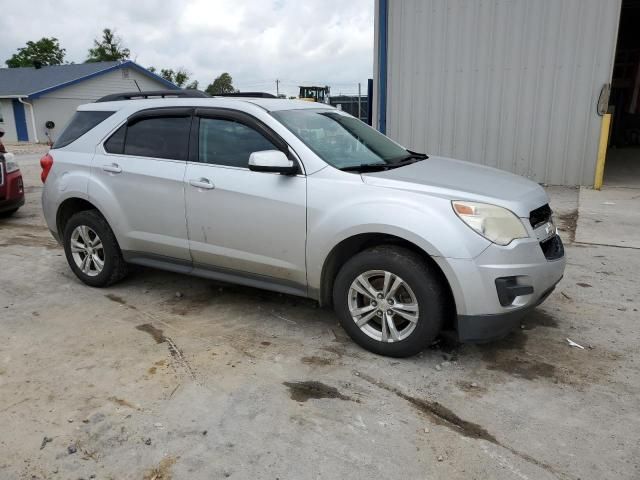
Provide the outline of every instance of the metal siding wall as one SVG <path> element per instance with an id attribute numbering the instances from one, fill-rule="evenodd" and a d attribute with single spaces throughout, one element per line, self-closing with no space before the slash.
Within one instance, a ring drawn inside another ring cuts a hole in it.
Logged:
<path id="1" fill-rule="evenodd" d="M 480 163 L 515 172 L 541 182 L 570 185 L 593 183 L 600 119 L 596 112 L 596 103 L 602 85 L 610 81 L 616 42 L 621 0 L 389 0 L 387 134 L 409 148 Z"/>

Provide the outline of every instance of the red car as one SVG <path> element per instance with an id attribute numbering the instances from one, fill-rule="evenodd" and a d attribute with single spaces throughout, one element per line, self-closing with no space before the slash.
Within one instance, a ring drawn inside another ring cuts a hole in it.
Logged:
<path id="1" fill-rule="evenodd" d="M 0 154 L 0 217 L 8 217 L 15 213 L 25 202 L 22 175 L 17 163 L 13 155 L 9 153 Z"/>

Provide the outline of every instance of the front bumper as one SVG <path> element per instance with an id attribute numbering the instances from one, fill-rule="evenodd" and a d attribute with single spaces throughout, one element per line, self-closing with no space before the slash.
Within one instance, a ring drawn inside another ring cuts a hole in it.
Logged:
<path id="1" fill-rule="evenodd" d="M 497 314 L 473 315 L 458 315 L 456 323 L 456 328 L 458 340 L 465 343 L 480 343 L 489 342 L 503 337 L 515 330 L 519 328 L 522 320 L 529 312 L 542 303 L 556 289 L 554 285 L 543 294 L 535 303 L 525 307 Z"/>
<path id="2" fill-rule="evenodd" d="M 455 325 L 459 340 L 465 342 L 482 342 L 502 337 L 519 326 L 522 319 L 528 312 L 541 303 L 548 297 L 564 274 L 565 264 L 564 250 L 560 239 L 557 235 L 553 240 L 553 250 L 546 241 L 542 244 L 532 238 L 515 241 L 507 247 L 492 245 L 475 259 L 442 259 L 441 266 L 449 280 L 456 305 L 457 316 Z"/>

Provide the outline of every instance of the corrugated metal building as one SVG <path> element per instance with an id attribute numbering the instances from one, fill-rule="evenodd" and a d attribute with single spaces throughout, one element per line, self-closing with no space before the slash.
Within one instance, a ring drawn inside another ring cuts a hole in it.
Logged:
<path id="1" fill-rule="evenodd" d="M 638 8 L 637 0 L 376 0 L 374 80 L 374 126 L 411 149 L 476 162 L 514 172 L 548 184 L 575 185 L 593 185 L 602 118 L 597 105 L 604 85 L 611 83 L 623 1 L 630 7 Z"/>
<path id="2" fill-rule="evenodd" d="M 79 105 L 91 102 L 105 95 L 141 89 L 145 90 L 174 89 L 178 87 L 131 61 L 124 62 L 104 62 L 48 66 L 40 68 L 10 68 L 0 69 L 0 126 L 5 132 L 4 141 L 17 141 L 47 142 L 47 133 L 54 139 L 62 132 Z M 45 126 L 50 120 L 55 124 L 55 128 L 49 129 Z"/>

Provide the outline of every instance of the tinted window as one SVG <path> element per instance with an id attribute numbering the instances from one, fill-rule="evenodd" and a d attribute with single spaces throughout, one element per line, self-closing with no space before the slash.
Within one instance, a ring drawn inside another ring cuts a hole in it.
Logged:
<path id="1" fill-rule="evenodd" d="M 201 118 L 199 136 L 199 162 L 206 163 L 247 168 L 250 154 L 257 151 L 278 149 L 261 134 L 252 128 L 240 123 L 230 120 Z"/>
<path id="2" fill-rule="evenodd" d="M 68 145 L 83 135 L 96 126 L 115 112 L 107 111 L 80 111 L 75 113 L 67 127 L 64 130 L 58 139 L 54 143 L 53 148 L 61 148 Z"/>
<path id="3" fill-rule="evenodd" d="M 191 118 L 187 117 L 152 117 L 142 119 L 132 124 L 127 127 L 124 154 L 128 155 L 171 159 L 186 160 L 188 147 L 188 142 Z"/>
<path id="4" fill-rule="evenodd" d="M 124 150 L 124 144 L 126 129 L 126 124 L 119 128 L 116 132 L 112 134 L 110 138 L 104 143 L 104 147 L 107 152 L 117 154 L 122 154 Z"/>

